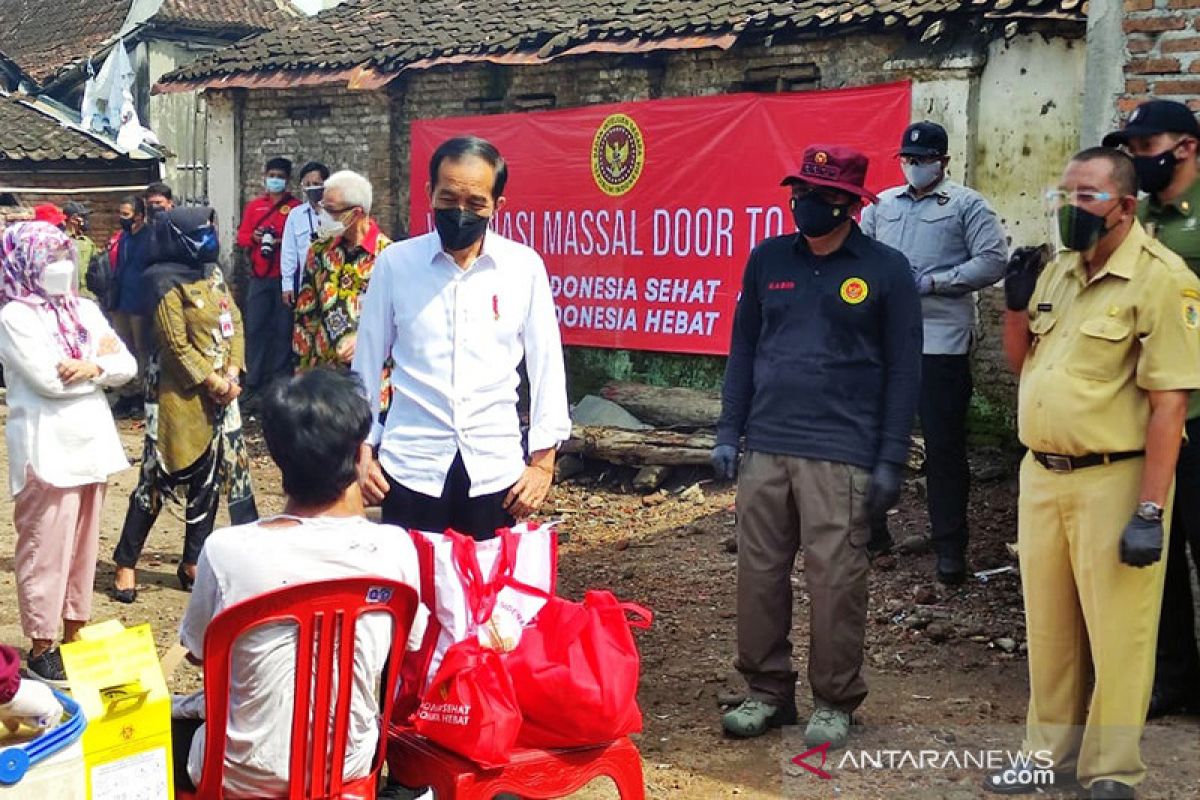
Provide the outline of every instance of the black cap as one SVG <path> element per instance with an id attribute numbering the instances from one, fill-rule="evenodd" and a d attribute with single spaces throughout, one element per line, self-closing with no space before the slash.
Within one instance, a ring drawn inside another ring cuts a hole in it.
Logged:
<path id="1" fill-rule="evenodd" d="M 1151 100 L 1141 104 L 1132 111 L 1121 130 L 1112 132 L 1105 136 L 1101 143 L 1106 147 L 1115 147 L 1127 144 L 1130 138 L 1154 135 L 1165 132 L 1189 134 L 1200 139 L 1200 126 L 1191 110 L 1184 103 L 1168 100 Z"/>
<path id="2" fill-rule="evenodd" d="M 931 122 L 923 121 L 914 123 L 907 127 L 903 135 L 899 152 L 900 156 L 945 156 L 948 150 L 948 137 L 945 129 L 941 125 Z"/>
<path id="3" fill-rule="evenodd" d="M 76 216 L 88 217 L 92 212 L 90 208 L 78 201 L 69 201 L 63 204 L 62 210 L 66 217 Z"/>

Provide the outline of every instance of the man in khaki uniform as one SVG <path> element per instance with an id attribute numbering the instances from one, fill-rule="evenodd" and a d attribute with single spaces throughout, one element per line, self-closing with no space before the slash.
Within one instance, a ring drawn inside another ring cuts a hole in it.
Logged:
<path id="1" fill-rule="evenodd" d="M 1189 390 L 1200 388 L 1200 283 L 1180 258 L 1148 236 L 1136 219 L 1136 180 L 1131 159 L 1115 149 L 1091 148 L 1073 157 L 1054 196 L 1064 251 L 1038 276 L 1038 259 L 1016 252 L 1006 279 L 1005 349 L 1011 365 L 1020 375 L 1019 438 L 1030 450 L 1021 467 L 1018 533 L 1029 651 L 1030 695 L 1024 751 L 1050 753 L 1057 773 L 1074 772 L 1093 798 L 1130 798 L 1145 775 L 1139 744 L 1154 673 L 1154 653 L 1164 569 L 1161 557 Z M 986 789 L 1012 795 L 1037 790 L 1010 771 L 987 776 Z"/>

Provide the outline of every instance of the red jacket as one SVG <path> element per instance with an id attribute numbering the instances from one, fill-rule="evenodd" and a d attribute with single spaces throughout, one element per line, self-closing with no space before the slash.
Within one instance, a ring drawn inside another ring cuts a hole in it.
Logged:
<path id="1" fill-rule="evenodd" d="M 294 208 L 301 205 L 301 201 L 293 197 L 289 196 L 278 204 L 267 195 L 263 195 L 248 202 L 243 211 L 237 237 L 237 246 L 249 250 L 253 277 L 261 278 L 280 278 L 281 247 L 284 228 L 288 213 Z M 254 241 L 253 235 L 257 229 L 270 230 L 275 238 L 275 246 L 269 259 L 262 257 L 260 244 Z"/>

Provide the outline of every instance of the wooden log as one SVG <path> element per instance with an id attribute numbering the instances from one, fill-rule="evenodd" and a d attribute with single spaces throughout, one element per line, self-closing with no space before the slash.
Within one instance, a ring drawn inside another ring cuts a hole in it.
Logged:
<path id="1" fill-rule="evenodd" d="M 715 435 L 710 432 L 689 433 L 651 429 L 639 431 L 599 426 L 574 426 L 571 438 L 561 448 L 562 453 L 576 454 L 613 463 L 638 466 L 657 465 L 671 466 L 708 464 L 711 450 L 715 445 Z"/>
<path id="2" fill-rule="evenodd" d="M 632 382 L 609 382 L 601 388 L 600 393 L 603 397 L 620 405 L 643 422 L 660 427 L 678 427 L 707 428 L 715 427 L 721 410 L 720 396 L 716 393 L 677 387 L 658 387 Z"/>

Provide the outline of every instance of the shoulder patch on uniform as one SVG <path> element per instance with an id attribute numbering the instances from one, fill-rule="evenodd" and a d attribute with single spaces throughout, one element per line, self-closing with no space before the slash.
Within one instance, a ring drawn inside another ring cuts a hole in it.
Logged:
<path id="1" fill-rule="evenodd" d="M 279 213 L 284 216 L 288 215 L 291 211 L 292 207 L 286 205 L 279 207 Z"/>
<path id="2" fill-rule="evenodd" d="M 1192 331 L 1200 328 L 1200 300 L 1192 298 L 1184 298 L 1182 302 L 1182 315 L 1185 326 Z"/>
<path id="3" fill-rule="evenodd" d="M 859 277 L 852 277 L 847 279 L 841 284 L 840 291 L 840 296 L 843 301 L 849 304 L 854 305 L 861 303 L 869 296 L 869 287 L 866 281 Z"/>

